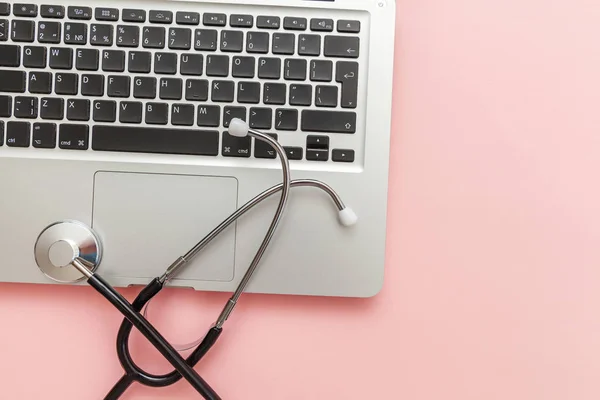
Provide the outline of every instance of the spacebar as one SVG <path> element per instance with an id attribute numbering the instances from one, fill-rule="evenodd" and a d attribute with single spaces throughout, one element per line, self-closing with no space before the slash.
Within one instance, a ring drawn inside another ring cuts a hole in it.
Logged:
<path id="1" fill-rule="evenodd" d="M 130 152 L 199 155 L 218 155 L 219 131 L 205 130 L 160 128 L 139 127 L 112 125 L 97 125 L 93 127 L 92 150 L 105 151 Z"/>

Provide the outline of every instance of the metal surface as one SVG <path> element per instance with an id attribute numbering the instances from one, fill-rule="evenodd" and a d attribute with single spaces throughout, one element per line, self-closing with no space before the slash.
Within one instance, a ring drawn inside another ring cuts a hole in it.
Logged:
<path id="1" fill-rule="evenodd" d="M 78 221 L 67 220 L 54 223 L 43 230 L 37 239 L 34 248 L 35 260 L 41 272 L 49 278 L 57 282 L 71 283 L 80 281 L 86 277 L 72 265 L 73 259 L 81 259 L 92 272 L 96 270 L 101 260 L 102 247 L 99 239 L 90 228 Z"/>

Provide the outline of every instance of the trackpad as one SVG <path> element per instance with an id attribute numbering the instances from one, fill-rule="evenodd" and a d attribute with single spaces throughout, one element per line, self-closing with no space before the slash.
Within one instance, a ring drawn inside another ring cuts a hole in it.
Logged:
<path id="1" fill-rule="evenodd" d="M 103 275 L 127 278 L 152 278 L 160 275 L 178 257 L 184 254 L 237 208 L 237 182 L 235 178 L 222 177 L 111 172 L 99 172 L 95 174 L 94 191 L 93 218 L 92 225 L 101 237 L 103 246 L 103 256 L 100 268 Z M 235 225 L 232 225 L 199 254 L 193 263 L 189 264 L 176 276 L 179 280 L 232 281 L 234 271 Z"/>

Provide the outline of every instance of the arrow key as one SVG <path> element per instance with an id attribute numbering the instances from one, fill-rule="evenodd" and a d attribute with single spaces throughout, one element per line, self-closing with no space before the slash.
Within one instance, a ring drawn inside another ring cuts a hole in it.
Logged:
<path id="1" fill-rule="evenodd" d="M 325 37 L 324 44 L 324 54 L 326 57 L 359 58 L 359 52 L 360 42 L 358 37 L 346 36 L 337 36 L 329 35 Z"/>
<path id="2" fill-rule="evenodd" d="M 56 123 L 33 123 L 33 147 L 38 148 L 56 148 Z"/>
<path id="3" fill-rule="evenodd" d="M 303 149 L 300 147 L 284 146 L 284 149 L 289 160 L 302 160 L 303 156 Z"/>
<path id="4" fill-rule="evenodd" d="M 344 149 L 334 149 L 332 152 L 332 160 L 335 162 L 353 162 L 355 157 L 355 153 L 354 150 Z"/>

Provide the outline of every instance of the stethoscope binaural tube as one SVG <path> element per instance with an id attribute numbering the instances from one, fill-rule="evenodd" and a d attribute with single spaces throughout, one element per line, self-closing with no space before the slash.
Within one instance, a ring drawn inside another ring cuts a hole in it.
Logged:
<path id="1" fill-rule="evenodd" d="M 116 344 L 118 357 L 126 373 L 117 383 L 107 395 L 104 400 L 117 400 L 133 382 L 138 382 L 144 385 L 154 387 L 163 387 L 171 385 L 179 381 L 183 377 L 176 370 L 164 375 L 155 375 L 145 371 L 135 364 L 129 350 L 129 338 L 133 326 L 128 320 L 124 319 L 118 332 Z M 201 240 L 193 249 L 202 249 L 207 245 L 221 232 L 257 205 L 282 189 L 283 184 L 278 184 L 262 192 L 239 208 Z M 352 210 L 346 206 L 338 194 L 328 185 L 318 180 L 306 179 L 299 179 L 290 181 L 290 187 L 312 187 L 322 190 L 328 194 L 334 203 L 338 210 L 340 222 L 347 227 L 356 223 L 356 216 Z M 222 327 L 212 326 L 204 337 L 185 361 L 192 366 L 199 362 L 215 343 L 222 331 Z M 164 275 L 160 278 L 156 278 L 143 288 L 133 302 L 132 307 L 139 312 L 160 292 L 167 280 Z M 170 277 L 198 254 L 198 250 L 190 254 L 179 258 L 187 261 L 182 264 L 178 268 L 166 277 Z"/>

